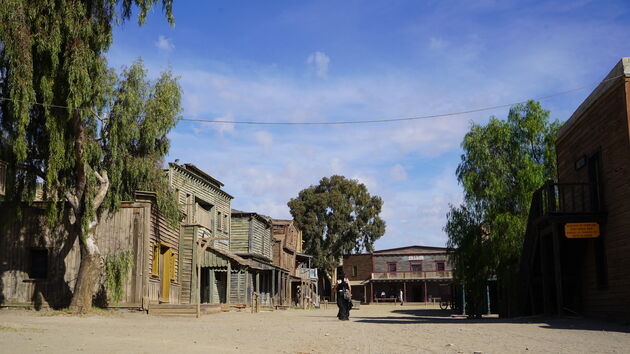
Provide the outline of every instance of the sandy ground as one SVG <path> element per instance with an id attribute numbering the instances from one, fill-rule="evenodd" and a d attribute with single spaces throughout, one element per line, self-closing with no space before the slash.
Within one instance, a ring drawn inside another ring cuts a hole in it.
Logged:
<path id="1" fill-rule="evenodd" d="M 244 311 L 207 315 L 201 318 L 149 316 L 138 312 L 118 312 L 107 314 L 76 316 L 55 312 L 36 312 L 21 310 L 0 310 L 0 353 L 60 352 L 119 353 L 339 353 L 509 353 L 630 353 L 630 327 L 594 320 L 563 318 L 556 319 L 540 318 L 467 320 L 455 318 L 438 309 L 428 309 L 421 305 L 400 307 L 388 304 L 364 306 L 352 311 L 350 321 L 337 321 L 335 306 L 318 310 L 293 310 L 253 313 Z"/>

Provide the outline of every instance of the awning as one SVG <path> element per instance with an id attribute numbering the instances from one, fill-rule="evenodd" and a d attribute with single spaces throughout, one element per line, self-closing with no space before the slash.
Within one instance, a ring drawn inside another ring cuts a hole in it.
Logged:
<path id="1" fill-rule="evenodd" d="M 203 257 L 198 261 L 202 267 L 224 266 L 228 265 L 223 262 L 212 254 L 216 254 L 220 258 L 226 259 L 237 262 L 237 263 L 248 267 L 263 270 L 255 264 L 248 260 L 224 250 L 208 246 L 205 253 Z"/>
<path id="2" fill-rule="evenodd" d="M 365 285 L 364 282 L 366 281 L 360 280 L 350 280 L 349 282 L 350 286 L 361 286 Z"/>
<path id="3" fill-rule="evenodd" d="M 413 282 L 452 282 L 454 278 L 432 278 L 404 279 L 400 278 L 402 279 L 369 279 L 365 281 L 364 281 L 362 285 L 364 285 L 371 282 L 374 283 L 387 283 L 396 282 L 400 283 L 404 282 L 408 283 Z"/>

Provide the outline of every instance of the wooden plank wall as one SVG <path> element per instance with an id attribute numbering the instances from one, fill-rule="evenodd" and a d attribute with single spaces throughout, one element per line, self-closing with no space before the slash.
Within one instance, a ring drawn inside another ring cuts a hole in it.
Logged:
<path id="1" fill-rule="evenodd" d="M 181 230 L 182 236 L 180 247 L 181 260 L 180 275 L 181 291 L 180 300 L 182 304 L 188 304 L 193 303 L 192 292 L 194 283 L 192 285 L 193 277 L 193 271 L 196 272 L 195 265 L 193 262 L 193 253 L 195 242 L 194 238 L 195 232 L 195 226 L 183 226 Z"/>
<path id="2" fill-rule="evenodd" d="M 630 191 L 630 133 L 629 125 L 630 113 L 630 79 L 625 78 L 614 84 L 612 88 L 593 103 L 557 141 L 556 145 L 559 177 L 559 182 L 588 182 L 588 165 L 576 171 L 575 162 L 584 155 L 588 156 L 599 148 L 601 155 L 600 159 L 603 189 L 603 197 L 608 215 L 603 236 L 605 237 L 604 246 L 607 259 L 608 289 L 599 289 L 597 285 L 597 273 L 595 249 L 595 240 L 588 240 L 589 244 L 584 255 L 581 273 L 583 299 L 582 303 L 584 314 L 622 318 L 630 318 L 630 259 Z"/>
<path id="3" fill-rule="evenodd" d="M 230 288 L 230 304 L 246 304 L 251 307 L 251 292 L 253 288 L 253 278 L 252 274 L 245 270 L 238 271 L 234 270 L 231 275 Z"/>
<path id="4" fill-rule="evenodd" d="M 197 199 L 212 205 L 210 212 L 215 221 L 212 226 L 210 231 L 214 237 L 224 237 L 229 238 L 231 227 L 231 203 L 232 197 L 219 188 L 178 166 L 171 164 L 169 168 L 169 179 L 171 187 L 177 191 L 179 205 L 181 210 L 190 216 L 193 212 L 191 206 L 195 204 Z M 229 249 L 229 241 L 217 241 L 212 246 L 225 250 Z M 219 231 L 217 228 L 219 212 L 222 216 L 221 224 L 228 223 Z M 222 217 L 227 214 L 227 218 Z"/>
<path id="5" fill-rule="evenodd" d="M 32 304 L 38 307 L 49 307 L 62 308 L 68 306 L 74 286 L 80 260 L 80 253 L 78 247 L 78 239 L 70 240 L 67 231 L 68 225 L 61 223 L 50 229 L 45 221 L 45 211 L 43 206 L 39 207 L 22 207 L 22 219 L 5 220 L 0 221 L 0 305 L 28 305 Z M 47 279 L 37 280 L 30 279 L 28 272 L 30 267 L 30 253 L 31 247 L 48 249 L 48 270 Z"/>
<path id="6" fill-rule="evenodd" d="M 142 300 L 142 285 L 143 267 L 146 257 L 147 248 L 143 243 L 144 224 L 150 220 L 144 219 L 147 217 L 146 213 L 151 204 L 145 203 L 134 203 L 120 208 L 116 213 L 104 215 L 96 229 L 97 243 L 103 256 L 113 255 L 128 251 L 134 255 L 134 266 L 124 285 L 124 298 L 116 305 L 129 304 L 141 304 Z"/>
<path id="7" fill-rule="evenodd" d="M 234 253 L 249 253 L 249 217 L 232 217 L 232 225 L 230 239 L 230 251 Z"/>

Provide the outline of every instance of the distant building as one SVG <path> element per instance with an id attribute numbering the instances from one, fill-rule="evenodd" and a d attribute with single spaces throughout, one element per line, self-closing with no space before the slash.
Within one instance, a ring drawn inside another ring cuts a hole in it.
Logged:
<path id="1" fill-rule="evenodd" d="M 312 256 L 302 253 L 302 233 L 292 220 L 280 220 L 272 219 L 273 229 L 273 251 L 274 265 L 286 271 L 286 273 L 280 283 L 282 287 L 281 292 L 285 304 L 296 304 L 302 308 L 311 304 L 317 304 L 318 300 L 318 290 L 317 286 L 318 274 L 317 269 L 312 268 L 311 261 Z"/>
<path id="2" fill-rule="evenodd" d="M 558 182 L 548 182 L 533 194 L 522 258 L 521 271 L 523 277 L 522 310 L 526 313 L 554 313 L 581 314 L 630 319 L 630 208 L 630 58 L 623 58 L 562 126 L 556 139 Z"/>
<path id="3" fill-rule="evenodd" d="M 452 269 L 445 248 L 424 246 L 411 246 L 405 247 L 375 251 L 371 253 L 343 256 L 343 269 L 345 276 L 351 281 L 353 299 L 367 303 L 387 301 L 393 301 L 402 291 L 404 302 L 423 302 L 436 301 L 451 297 Z"/>

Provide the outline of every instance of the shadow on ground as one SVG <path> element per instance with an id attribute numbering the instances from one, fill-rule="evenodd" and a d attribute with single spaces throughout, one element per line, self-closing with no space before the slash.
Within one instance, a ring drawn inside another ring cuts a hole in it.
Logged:
<path id="1" fill-rule="evenodd" d="M 399 309 L 391 311 L 391 315 L 387 316 L 358 316 L 356 312 L 351 315 L 351 320 L 355 322 L 379 324 L 411 324 L 416 323 L 420 324 L 424 323 L 429 324 L 452 324 L 456 325 L 475 324 L 490 324 L 494 323 L 509 324 L 524 324 L 528 323 L 537 324 L 539 327 L 549 329 L 564 329 L 581 330 L 604 331 L 630 333 L 630 326 L 612 322 L 597 319 L 576 317 L 553 317 L 539 316 L 512 318 L 505 319 L 499 318 L 470 319 L 450 316 L 453 312 L 433 309 Z"/>

